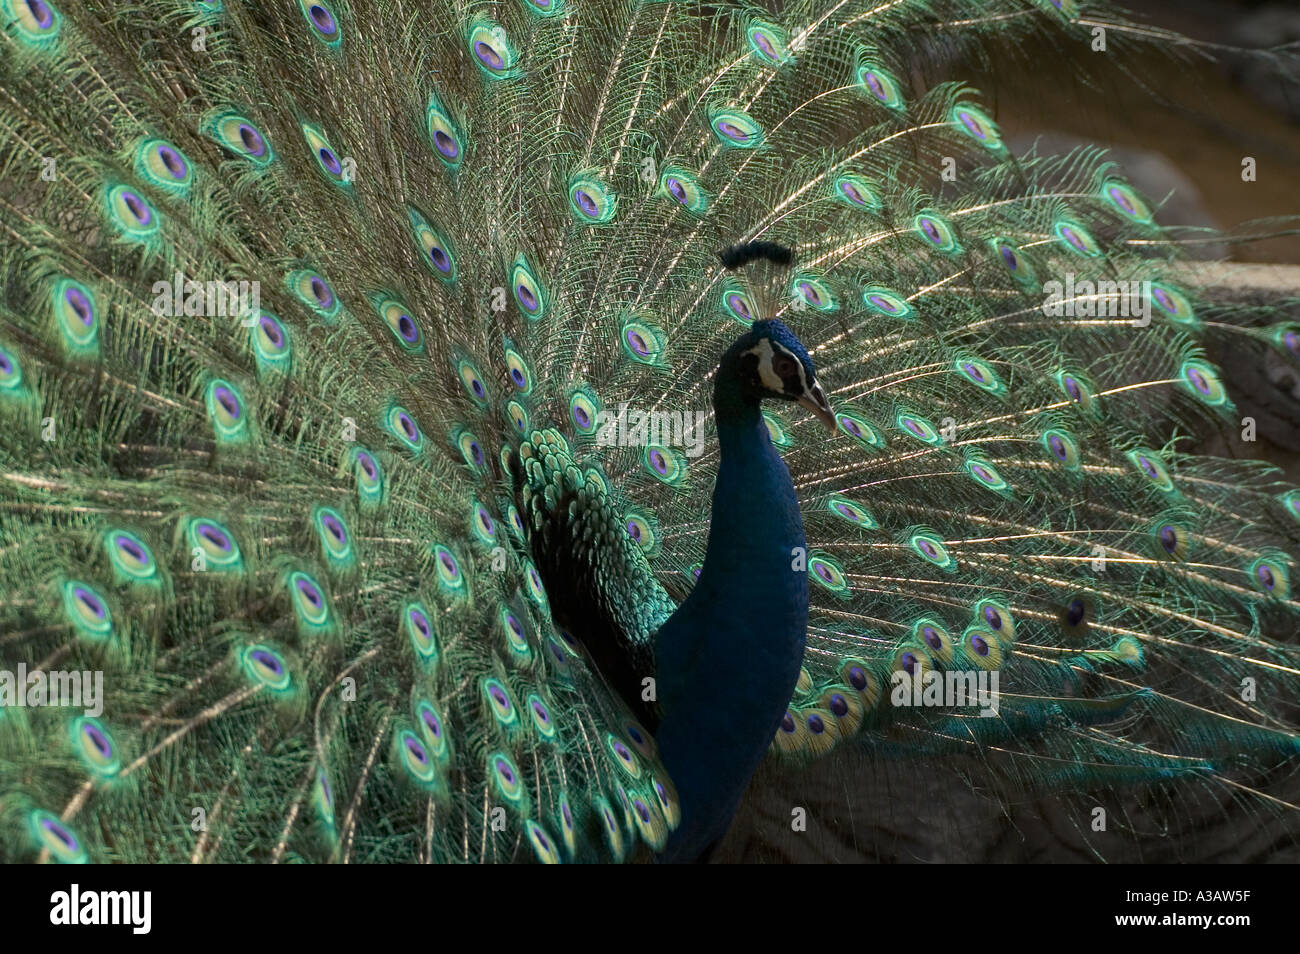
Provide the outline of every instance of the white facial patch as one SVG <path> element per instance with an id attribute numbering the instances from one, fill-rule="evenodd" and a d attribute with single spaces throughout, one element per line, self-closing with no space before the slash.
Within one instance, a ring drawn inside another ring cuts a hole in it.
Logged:
<path id="1" fill-rule="evenodd" d="M 756 355 L 758 359 L 758 369 L 761 381 L 766 388 L 777 393 L 785 393 L 785 382 L 773 369 L 773 358 L 777 351 L 791 358 L 798 372 L 800 384 L 800 393 L 807 393 L 808 387 L 804 367 L 797 357 L 779 344 L 775 344 L 769 339 L 764 338 L 753 348 L 749 349 L 747 353 Z"/>

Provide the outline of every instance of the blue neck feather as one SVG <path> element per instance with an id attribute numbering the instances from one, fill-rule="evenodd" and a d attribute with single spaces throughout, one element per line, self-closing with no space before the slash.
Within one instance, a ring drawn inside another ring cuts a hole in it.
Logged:
<path id="1" fill-rule="evenodd" d="M 657 634 L 657 688 L 663 716 L 656 737 L 666 769 L 678 788 L 683 819 L 659 859 L 667 861 L 699 860 L 725 834 L 748 781 L 769 748 L 793 692 L 801 668 L 808 614 L 808 574 L 794 569 L 794 548 L 806 547 L 800 511 L 788 470 L 772 444 L 760 412 L 758 395 L 747 392 L 740 371 L 742 346 L 753 343 L 743 338 L 724 355 L 715 383 L 714 404 L 720 456 L 705 563 L 694 590 Z"/>

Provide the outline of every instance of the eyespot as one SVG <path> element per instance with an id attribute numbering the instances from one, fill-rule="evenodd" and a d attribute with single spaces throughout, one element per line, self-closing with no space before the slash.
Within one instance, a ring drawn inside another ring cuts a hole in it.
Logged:
<path id="1" fill-rule="evenodd" d="M 342 35 L 337 19 L 331 6 L 324 0 L 299 0 L 299 6 L 314 35 L 327 46 L 336 48 L 341 45 Z"/>
<path id="2" fill-rule="evenodd" d="M 395 743 L 399 761 L 410 777 L 423 786 L 430 786 L 436 781 L 438 775 L 434 760 L 425 744 L 415 733 L 408 729 L 404 729 L 396 734 Z"/>
<path id="3" fill-rule="evenodd" d="M 1158 558 L 1174 561 L 1186 560 L 1191 544 L 1191 533 L 1181 524 L 1173 520 L 1162 519 L 1157 521 L 1152 529 L 1153 551 Z"/>
<path id="4" fill-rule="evenodd" d="M 914 307 L 896 292 L 883 286 L 875 285 L 867 285 L 862 292 L 862 300 L 869 308 L 877 313 L 887 317 L 905 320 L 915 320 L 916 316 Z"/>
<path id="5" fill-rule="evenodd" d="M 645 552 L 649 553 L 655 550 L 657 542 L 657 535 L 649 518 L 637 512 L 629 512 L 624 518 L 624 525 L 630 537 L 637 546 Z"/>
<path id="6" fill-rule="evenodd" d="M 682 167 L 667 164 L 661 171 L 656 194 L 670 198 L 692 215 L 702 216 L 707 212 L 711 197 L 701 188 L 695 175 Z"/>
<path id="7" fill-rule="evenodd" d="M 1259 592 L 1278 599 L 1287 599 L 1289 594 L 1289 569 L 1280 559 L 1261 557 L 1253 561 L 1247 569 L 1252 586 Z"/>
<path id="8" fill-rule="evenodd" d="M 876 529 L 879 525 L 867 510 L 860 505 L 846 497 L 838 495 L 833 495 L 827 499 L 826 508 L 837 517 L 850 523 L 862 529 Z"/>
<path id="9" fill-rule="evenodd" d="M 1172 285 L 1162 282 L 1151 282 L 1147 302 L 1154 306 L 1156 310 L 1170 320 L 1178 323 L 1196 326 L 1199 322 L 1189 299 L 1181 290 Z"/>
<path id="10" fill-rule="evenodd" d="M 373 505 L 382 501 L 384 493 L 383 473 L 378 461 L 369 451 L 362 447 L 355 447 L 350 451 L 351 467 L 355 480 L 360 502 L 364 505 Z"/>
<path id="11" fill-rule="evenodd" d="M 785 32 L 779 27 L 766 21 L 756 20 L 751 22 L 747 28 L 747 37 L 752 57 L 765 65 L 773 66 L 788 62 L 790 58 L 787 48 L 787 37 Z"/>
<path id="12" fill-rule="evenodd" d="M 749 295 L 733 283 L 729 282 L 724 285 L 720 302 L 722 309 L 727 315 L 747 329 L 751 326 L 757 315 L 755 306 Z"/>
<path id="13" fill-rule="evenodd" d="M 238 545 L 233 536 L 226 527 L 214 520 L 206 518 L 193 518 L 186 523 L 185 532 L 187 546 L 191 554 L 196 557 L 201 553 L 204 571 L 216 572 L 236 570 L 242 568 L 242 556 Z"/>
<path id="14" fill-rule="evenodd" d="M 921 531 L 908 534 L 907 543 L 915 553 L 928 562 L 947 572 L 953 572 L 957 566 L 957 562 L 949 553 L 940 537 L 935 533 Z"/>
<path id="15" fill-rule="evenodd" d="M 751 149 L 762 145 L 764 138 L 762 127 L 745 112 L 734 109 L 711 109 L 709 116 L 710 127 L 718 142 L 726 147 L 742 149 Z"/>
<path id="16" fill-rule="evenodd" d="M 607 733 L 606 738 L 606 745 L 613 758 L 614 763 L 631 779 L 639 779 L 643 773 L 639 760 L 632 750 L 623 740 L 613 733 Z"/>
<path id="17" fill-rule="evenodd" d="M 847 578 L 841 566 L 830 557 L 822 554 L 815 554 L 808 557 L 808 571 L 809 579 L 818 584 L 837 597 L 844 598 L 850 596 L 851 588 Z"/>
<path id="18" fill-rule="evenodd" d="M 879 450 L 886 446 L 886 441 L 882 433 L 869 421 L 864 417 L 851 411 L 843 410 L 836 415 L 837 427 L 865 447 L 872 450 Z"/>
<path id="19" fill-rule="evenodd" d="M 1103 253 L 1089 231 L 1077 221 L 1062 218 L 1053 224 L 1053 231 L 1062 247 L 1073 254 L 1083 257 L 1098 257 Z"/>
<path id="20" fill-rule="evenodd" d="M 1001 668 L 1004 657 L 1004 643 L 996 632 L 989 628 L 977 625 L 969 628 L 964 632 L 960 643 L 962 663 L 969 664 L 980 670 L 990 671 Z"/>
<path id="21" fill-rule="evenodd" d="M 847 173 L 836 177 L 833 182 L 832 196 L 835 200 L 860 210 L 875 213 L 879 212 L 883 206 L 875 186 L 862 176 L 854 173 Z"/>
<path id="22" fill-rule="evenodd" d="M 435 93 L 431 93 L 426 109 L 426 133 L 435 155 L 449 169 L 457 169 L 462 162 L 464 148 L 462 136 L 458 127 Z"/>
<path id="23" fill-rule="evenodd" d="M 1152 220 L 1152 213 L 1150 208 L 1129 185 L 1121 180 L 1112 178 L 1104 181 L 1100 190 L 1103 198 L 1124 217 L 1141 224 L 1150 224 Z"/>
<path id="24" fill-rule="evenodd" d="M 449 284 L 455 281 L 457 274 L 457 260 L 450 243 L 444 232 L 433 224 L 421 213 L 413 207 L 407 207 L 408 219 L 417 248 L 423 262 L 434 275 L 442 281 Z"/>
<path id="25" fill-rule="evenodd" d="M 71 828 L 67 826 L 52 813 L 42 810 L 36 810 L 29 815 L 29 826 L 36 844 L 41 848 L 50 852 L 53 857 L 61 863 L 76 864 L 86 863 L 87 856 L 82 844 Z"/>
<path id="26" fill-rule="evenodd" d="M 545 316 L 548 310 L 549 302 L 545 287 L 524 256 L 520 256 L 514 263 L 511 274 L 511 288 L 516 302 L 527 319 L 538 320 Z"/>
<path id="27" fill-rule="evenodd" d="M 481 683 L 481 691 L 489 712 L 501 727 L 511 729 L 516 728 L 519 724 L 519 716 L 513 699 L 506 687 L 498 680 L 494 678 L 486 678 Z"/>
<path id="28" fill-rule="evenodd" d="M 56 44 L 62 21 L 61 15 L 47 0 L 6 0 L 0 7 L 0 11 L 5 14 L 6 30 L 12 30 L 25 45 L 33 49 L 50 49 Z"/>
<path id="29" fill-rule="evenodd" d="M 646 446 L 643 455 L 643 464 L 648 473 L 661 482 L 673 486 L 678 487 L 685 483 L 687 476 L 687 469 L 684 457 L 672 449 L 661 445 L 651 444 Z"/>
<path id="30" fill-rule="evenodd" d="M 985 488 L 1004 495 L 1009 495 L 1010 488 L 994 466 L 987 459 L 972 457 L 964 462 L 963 469 L 976 483 Z"/>
<path id="31" fill-rule="evenodd" d="M 291 271 L 285 278 L 286 284 L 295 297 L 327 323 L 334 323 L 342 309 L 342 305 L 329 281 L 318 272 L 308 269 Z"/>
<path id="32" fill-rule="evenodd" d="M 1206 362 L 1198 360 L 1189 360 L 1184 362 L 1180 370 L 1180 382 L 1186 390 L 1199 400 L 1209 406 L 1220 408 L 1229 407 L 1231 402 L 1215 368 Z"/>
<path id="33" fill-rule="evenodd" d="M 774 415 L 766 411 L 761 411 L 762 417 L 770 439 L 774 445 L 784 448 L 793 445 L 793 440 L 785 429 L 781 421 Z"/>
<path id="34" fill-rule="evenodd" d="M 1061 391 L 1069 401 L 1075 405 L 1082 411 L 1091 415 L 1097 412 L 1095 390 L 1090 380 L 1081 374 L 1068 370 L 1062 370 L 1056 373 L 1056 381 Z"/>
<path id="35" fill-rule="evenodd" d="M 1026 252 L 1015 245 L 1009 238 L 996 237 L 988 241 L 995 260 L 1002 268 L 1011 275 L 1016 282 L 1025 288 L 1035 290 L 1040 287 L 1034 266 Z"/>
<path id="36" fill-rule="evenodd" d="M 948 221 L 933 211 L 926 211 L 914 217 L 913 226 L 917 234 L 928 244 L 945 254 L 954 255 L 960 254 L 962 250 L 958 242 L 954 231 Z"/>
<path id="37" fill-rule="evenodd" d="M 126 185 L 110 185 L 104 189 L 103 196 L 110 221 L 122 238 L 137 242 L 144 242 L 152 238 L 160 229 L 161 216 L 142 193 Z"/>
<path id="38" fill-rule="evenodd" d="M 253 683 L 275 692 L 282 692 L 290 688 L 292 681 L 288 666 L 283 656 L 275 650 L 263 644 L 258 643 L 244 647 L 240 653 L 241 668 L 246 677 Z"/>
<path id="39" fill-rule="evenodd" d="M 322 630 L 331 624 L 330 604 L 324 590 L 312 576 L 302 571 L 293 571 L 288 576 L 286 582 L 293 608 L 301 626 L 309 630 Z"/>
<path id="40" fill-rule="evenodd" d="M 912 628 L 912 642 L 923 645 L 937 663 L 947 665 L 953 660 L 956 649 L 953 639 L 945 626 L 933 617 L 926 617 L 916 621 Z"/>
<path id="41" fill-rule="evenodd" d="M 467 358 L 461 358 L 456 365 L 457 374 L 471 399 L 480 407 L 487 407 L 489 403 L 488 391 L 483 377 L 474 363 Z"/>
<path id="42" fill-rule="evenodd" d="M 268 139 L 252 121 L 238 112 L 226 110 L 207 114 L 200 123 L 199 129 L 201 133 L 217 142 L 220 146 L 257 167 L 265 167 L 275 160 L 275 154 Z"/>
<path id="43" fill-rule="evenodd" d="M 949 123 L 956 130 L 974 140 L 990 152 L 997 154 L 1005 152 L 999 128 L 995 122 L 983 111 L 971 105 L 959 103 L 949 111 Z"/>
<path id="44" fill-rule="evenodd" d="M 506 345 L 505 354 L 508 372 L 512 386 L 521 394 L 526 395 L 531 392 L 533 380 L 529 366 L 525 359 L 512 346 Z"/>
<path id="45" fill-rule="evenodd" d="M 928 420 L 907 410 L 898 410 L 895 417 L 895 424 L 898 429 L 908 436 L 930 446 L 939 446 L 945 443 L 943 438 L 933 424 Z"/>
<path id="46" fill-rule="evenodd" d="M 382 423 L 383 427 L 412 453 L 419 454 L 424 450 L 424 435 L 408 410 L 398 405 L 392 405 L 385 414 Z"/>
<path id="47" fill-rule="evenodd" d="M 587 437 L 596 431 L 600 407 L 594 391 L 587 389 L 573 392 L 569 401 L 569 412 L 570 420 L 578 434 Z"/>
<path id="48" fill-rule="evenodd" d="M 858 87 L 873 99 L 891 110 L 902 111 L 906 108 L 899 83 L 892 74 L 870 62 L 865 62 L 857 65 L 856 76 Z"/>
<path id="49" fill-rule="evenodd" d="M 101 778 L 111 778 L 121 770 L 121 762 L 117 747 L 110 733 L 98 719 L 84 716 L 73 720 L 69 727 L 74 750 L 91 772 Z"/>
<path id="50" fill-rule="evenodd" d="M 400 301 L 391 297 L 385 297 L 373 302 L 376 311 L 400 347 L 409 353 L 422 354 L 425 350 L 425 344 L 421 328 L 410 309 Z"/>
<path id="51" fill-rule="evenodd" d="M 451 753 L 445 725 L 436 707 L 428 699 L 423 699 L 415 706 L 415 719 L 428 753 L 432 758 L 440 763 L 446 763 Z"/>
<path id="52" fill-rule="evenodd" d="M 568 182 L 568 195 L 570 211 L 578 221 L 584 224 L 608 224 L 614 217 L 617 210 L 617 197 L 605 184 L 594 170 L 585 170 L 574 175 Z"/>
<path id="53" fill-rule="evenodd" d="M 1127 452 L 1126 456 L 1137 471 L 1146 481 L 1156 489 L 1166 494 L 1172 494 L 1176 492 L 1172 479 L 1162 458 L 1157 452 L 1149 448 L 1141 447 Z"/>
<path id="54" fill-rule="evenodd" d="M 338 153 L 330 144 L 320 126 L 312 124 L 302 124 L 301 129 L 306 144 L 316 163 L 317 167 L 327 180 L 340 188 L 351 189 L 351 183 Z"/>
<path id="55" fill-rule="evenodd" d="M 530 694 L 527 699 L 527 707 L 533 727 L 541 739 L 548 741 L 554 741 L 557 736 L 557 731 L 549 708 L 538 694 Z"/>
<path id="56" fill-rule="evenodd" d="M 507 39 L 505 32 L 499 24 L 479 17 L 468 33 L 467 44 L 473 61 L 489 79 L 509 79 L 518 75 L 518 71 L 514 68 L 518 56 Z"/>
<path id="57" fill-rule="evenodd" d="M 547 607 L 548 602 L 545 590 L 540 575 L 530 560 L 524 559 L 522 563 L 525 582 L 528 594 L 535 604 L 544 609 Z"/>
<path id="58" fill-rule="evenodd" d="M 520 660 L 525 660 L 531 656 L 531 649 L 527 640 L 525 631 L 520 621 L 510 609 L 503 607 L 500 616 L 502 630 L 511 653 Z"/>
<path id="59" fill-rule="evenodd" d="M 968 382 L 989 393 L 1000 396 L 1004 395 L 1007 389 L 989 362 L 971 355 L 959 355 L 953 363 L 953 370 Z"/>
<path id="60" fill-rule="evenodd" d="M 1089 633 L 1091 623 L 1097 616 L 1095 603 L 1091 597 L 1085 594 L 1075 594 L 1068 599 L 1061 608 L 1059 620 L 1061 628 L 1066 634 L 1076 641 Z"/>
<path id="61" fill-rule="evenodd" d="M 1003 645 L 1008 645 L 1014 641 L 1015 629 L 1015 622 L 1010 610 L 1007 606 L 993 599 L 985 599 L 978 602 L 973 609 L 972 614 L 976 624 L 993 630 Z"/>
<path id="62" fill-rule="evenodd" d="M 437 635 L 430 615 L 424 604 L 418 601 L 413 601 L 406 604 L 401 611 L 401 625 L 420 660 L 427 664 L 435 662 L 438 657 Z"/>
<path id="63" fill-rule="evenodd" d="M 1057 428 L 1052 428 L 1043 432 L 1041 440 L 1050 458 L 1071 471 L 1078 471 L 1080 464 L 1079 448 L 1076 441 L 1067 431 Z"/>
<path id="64" fill-rule="evenodd" d="M 134 168 L 137 174 L 147 182 L 175 194 L 184 194 L 192 184 L 194 176 L 192 166 L 183 152 L 170 141 L 159 138 L 147 138 L 136 147 Z"/>
<path id="65" fill-rule="evenodd" d="M 111 563 L 121 578 L 135 582 L 143 582 L 156 579 L 158 575 L 158 566 L 150 549 L 141 538 L 125 530 L 111 530 L 105 537 L 104 545 Z"/>
<path id="66" fill-rule="evenodd" d="M 243 399 L 237 388 L 231 383 L 222 379 L 212 379 L 205 390 L 205 405 L 217 440 L 221 442 L 231 442 L 242 441 L 248 437 L 248 420 Z"/>
<path id="67" fill-rule="evenodd" d="M 288 369 L 291 361 L 291 343 L 288 329 L 278 317 L 262 310 L 250 329 L 250 340 L 259 369 L 264 371 L 273 370 L 282 372 Z"/>
<path id="68" fill-rule="evenodd" d="M 808 273 L 796 275 L 792 282 L 791 293 L 796 301 L 804 304 L 822 313 L 834 312 L 838 307 L 838 303 L 834 294 L 829 286 L 821 277 Z"/>
<path id="69" fill-rule="evenodd" d="M 460 568 L 459 561 L 447 547 L 441 544 L 434 544 L 432 551 L 437 578 L 443 588 L 459 594 L 465 588 L 465 580 Z"/>
<path id="70" fill-rule="evenodd" d="M 11 396 L 21 392 L 23 375 L 21 365 L 13 352 L 0 346 L 0 394 Z"/>
<path id="71" fill-rule="evenodd" d="M 660 364 L 664 347 L 665 336 L 662 330 L 656 326 L 645 322 L 629 318 L 624 322 L 620 331 L 620 340 L 625 353 L 636 362 L 648 365 Z"/>
<path id="72" fill-rule="evenodd" d="M 883 680 L 872 665 L 859 658 L 848 658 L 841 663 L 838 670 L 838 682 L 857 691 L 865 708 L 871 711 L 881 699 L 883 690 Z"/>
<path id="73" fill-rule="evenodd" d="M 334 509 L 327 507 L 316 507 L 313 518 L 324 556 L 333 564 L 350 564 L 354 556 L 350 535 L 343 517 Z"/>
<path id="74" fill-rule="evenodd" d="M 499 752 L 487 757 L 488 777 L 492 782 L 498 796 L 508 803 L 517 807 L 527 802 L 527 792 L 518 768 L 507 754 Z"/>

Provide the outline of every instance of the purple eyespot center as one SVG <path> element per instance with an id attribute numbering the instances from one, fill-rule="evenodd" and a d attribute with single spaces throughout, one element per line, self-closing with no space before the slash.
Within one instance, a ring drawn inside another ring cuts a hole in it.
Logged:
<path id="1" fill-rule="evenodd" d="M 474 43 L 474 51 L 479 60 L 491 69 L 495 70 L 499 70 L 503 68 L 504 62 L 500 54 L 489 44 L 481 40 Z"/>

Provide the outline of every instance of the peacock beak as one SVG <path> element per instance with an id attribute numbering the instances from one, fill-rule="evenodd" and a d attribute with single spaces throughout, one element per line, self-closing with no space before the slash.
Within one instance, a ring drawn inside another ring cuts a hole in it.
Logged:
<path id="1" fill-rule="evenodd" d="M 834 432 L 837 426 L 836 420 L 828 401 L 820 385 L 815 380 L 804 394 L 797 399 L 799 403 L 812 412 L 830 431 Z"/>

